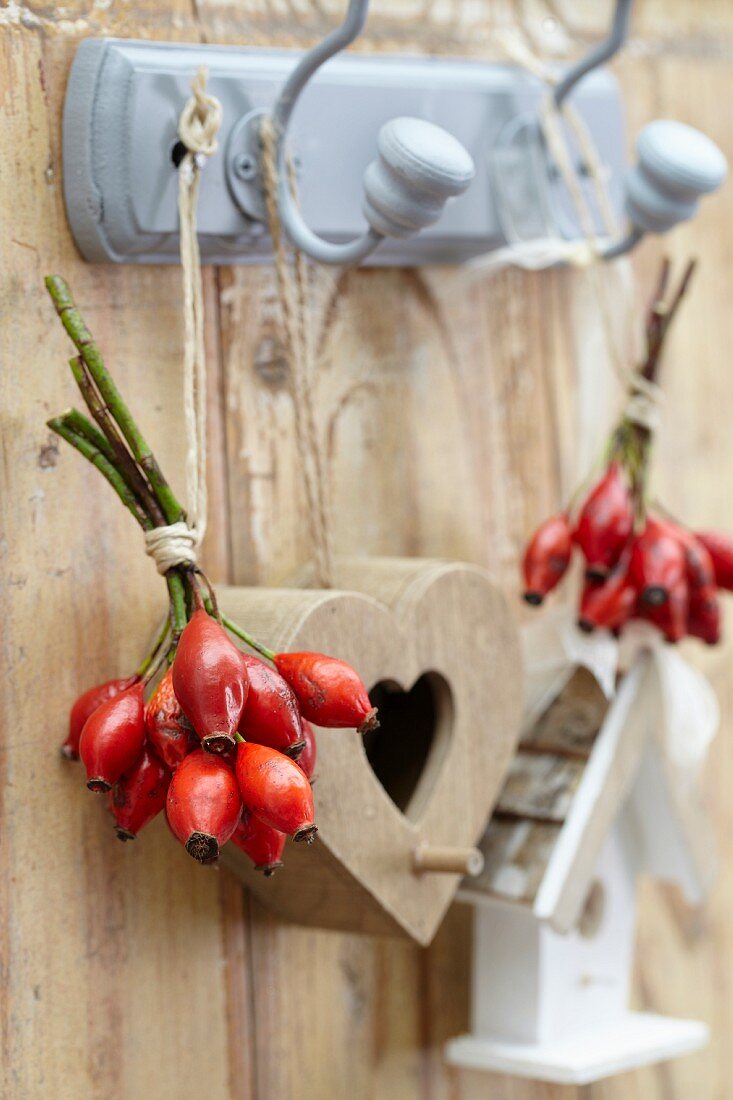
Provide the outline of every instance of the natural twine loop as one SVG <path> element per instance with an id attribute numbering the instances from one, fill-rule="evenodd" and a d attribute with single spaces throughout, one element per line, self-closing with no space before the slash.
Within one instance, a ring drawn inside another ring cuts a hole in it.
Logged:
<path id="1" fill-rule="evenodd" d="M 179 138 L 189 153 L 210 158 L 217 150 L 217 139 L 222 119 L 222 105 L 216 97 L 206 93 L 207 70 L 202 66 L 197 72 L 191 84 L 192 95 L 186 103 L 180 117 L 178 127 Z M 202 163 L 197 167 L 203 167 Z"/>
<path id="2" fill-rule="evenodd" d="M 184 413 L 187 449 L 185 466 L 188 514 L 186 519 L 145 533 L 146 551 L 154 560 L 159 573 L 163 574 L 173 567 L 197 565 L 197 551 L 206 531 L 207 519 L 206 452 L 206 376 L 203 289 L 197 231 L 197 210 L 201 171 L 208 157 L 216 153 L 218 133 L 222 118 L 222 107 L 218 100 L 205 92 L 207 72 L 202 66 L 192 80 L 192 95 L 185 105 L 179 121 L 179 136 L 187 151 L 180 164 L 178 198 L 181 266 L 182 270 L 184 326 Z"/>
<path id="3" fill-rule="evenodd" d="M 197 566 L 198 533 L 183 520 L 171 525 L 155 527 L 144 533 L 146 553 L 153 558 L 159 573 L 163 575 L 173 568 L 181 566 Z"/>
<path id="4" fill-rule="evenodd" d="M 333 571 L 332 533 L 330 504 L 324 471 L 324 464 L 316 421 L 313 391 L 316 356 L 309 305 L 308 270 L 305 255 L 293 246 L 291 263 L 288 256 L 279 213 L 278 194 L 277 135 L 271 118 L 267 116 L 262 121 L 260 135 L 263 149 L 263 180 L 267 215 L 273 246 L 277 284 L 283 318 L 286 346 L 291 372 L 294 406 L 296 440 L 308 511 L 308 520 L 313 548 L 316 583 L 324 587 L 331 586 Z M 290 163 L 288 180 L 292 195 L 296 198 L 295 174 Z"/>
<path id="5" fill-rule="evenodd" d="M 624 418 L 652 433 L 658 429 L 661 418 L 661 412 L 664 401 L 664 394 L 660 386 L 655 382 L 637 374 L 633 377 L 630 387 L 630 391 L 624 411 Z"/>
<path id="6" fill-rule="evenodd" d="M 599 244 L 592 211 L 570 149 L 564 122 L 572 133 L 585 164 L 605 231 L 610 238 L 617 236 L 619 230 L 601 159 L 586 123 L 570 103 L 564 102 L 558 107 L 551 92 L 558 78 L 520 37 L 508 31 L 499 33 L 496 37 L 508 57 L 547 84 L 547 91 L 540 108 L 540 125 L 545 142 L 571 199 L 584 239 L 567 248 L 568 242 L 562 242 L 565 252 L 563 260 L 579 267 L 587 267 L 598 308 L 612 364 L 619 381 L 632 395 L 629 405 L 633 417 L 645 417 L 645 425 L 658 420 L 660 399 L 637 385 L 637 373 L 627 365 L 627 359 L 618 346 L 608 287 L 604 277 Z M 632 315 L 633 305 L 629 300 L 628 313 Z"/>

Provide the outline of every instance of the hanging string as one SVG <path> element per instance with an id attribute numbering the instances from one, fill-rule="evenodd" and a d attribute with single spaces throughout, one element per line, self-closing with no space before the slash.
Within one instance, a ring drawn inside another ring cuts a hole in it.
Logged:
<path id="1" fill-rule="evenodd" d="M 577 242 L 558 241 L 559 253 L 553 262 L 561 259 L 571 264 L 588 268 L 593 292 L 596 299 L 613 368 L 622 386 L 634 395 L 636 391 L 636 374 L 619 347 L 616 338 L 612 307 L 602 269 L 606 265 L 600 261 L 600 244 L 590 203 L 580 178 L 569 146 L 566 125 L 573 135 L 580 151 L 592 186 L 595 200 L 606 234 L 613 239 L 619 232 L 601 160 L 589 130 L 579 113 L 567 101 L 558 107 L 551 92 L 558 78 L 515 32 L 504 31 L 497 33 L 496 40 L 510 59 L 543 81 L 548 87 L 540 107 L 539 118 L 544 139 L 572 202 L 584 240 Z M 628 302 L 628 312 L 632 315 L 632 303 Z M 645 393 L 643 397 L 651 400 L 651 395 Z M 643 398 L 637 403 L 640 410 Z"/>
<path id="2" fill-rule="evenodd" d="M 331 587 L 333 572 L 332 532 L 330 505 L 315 414 L 313 387 L 316 357 L 309 304 L 308 268 L 305 256 L 295 247 L 289 258 L 279 214 L 278 197 L 277 138 L 272 120 L 265 116 L 261 128 L 261 138 L 263 150 L 263 178 L 267 215 L 273 246 L 278 292 L 282 311 L 286 349 L 290 366 L 293 393 L 296 441 L 308 512 L 308 520 L 313 550 L 316 583 L 323 587 Z M 290 163 L 288 183 L 295 199 L 296 191 L 294 173 Z"/>
<path id="3" fill-rule="evenodd" d="M 192 93 L 181 114 L 178 130 L 180 140 L 186 150 L 178 169 L 178 198 L 184 325 L 184 413 L 186 437 L 186 464 L 187 520 L 146 532 L 146 552 L 153 557 L 160 574 L 177 565 L 196 565 L 198 549 L 205 535 L 207 523 L 206 448 L 206 376 L 203 289 L 197 230 L 197 212 L 201 173 L 207 161 L 217 150 L 217 137 L 222 118 L 222 104 L 213 96 L 206 93 L 207 71 L 202 66 L 192 80 Z"/>

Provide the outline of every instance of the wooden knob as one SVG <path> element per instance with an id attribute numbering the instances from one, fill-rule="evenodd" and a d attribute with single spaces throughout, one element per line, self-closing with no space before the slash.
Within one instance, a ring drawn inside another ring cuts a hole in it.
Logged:
<path id="1" fill-rule="evenodd" d="M 458 140 L 442 128 L 423 120 L 411 118 L 396 118 L 385 124 L 381 129 L 378 140 L 378 159 L 369 165 L 364 176 L 364 213 L 373 230 L 387 237 L 407 237 L 438 221 L 448 199 L 463 193 L 469 185 L 475 173 L 473 160 Z"/>
<path id="2" fill-rule="evenodd" d="M 700 197 L 716 190 L 724 181 L 727 171 L 727 162 L 722 152 L 707 136 L 687 125 L 672 120 L 659 120 L 649 124 L 641 131 L 637 140 L 638 164 L 628 172 L 625 182 L 627 212 L 634 226 L 647 232 L 665 232 L 676 224 L 689 219 L 695 214 Z"/>
<path id="3" fill-rule="evenodd" d="M 484 858 L 480 850 L 474 847 L 459 847 L 433 846 L 426 844 L 420 844 L 413 852 L 413 869 L 420 874 L 425 872 L 440 873 L 466 874 L 474 877 L 482 872 L 484 865 Z"/>

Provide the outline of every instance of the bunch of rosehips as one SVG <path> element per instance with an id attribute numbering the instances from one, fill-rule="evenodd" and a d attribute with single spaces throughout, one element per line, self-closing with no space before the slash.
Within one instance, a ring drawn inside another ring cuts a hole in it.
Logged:
<path id="1" fill-rule="evenodd" d="M 280 864 L 286 837 L 310 843 L 316 832 L 311 782 L 317 747 L 310 721 L 328 728 L 370 728 L 376 719 L 365 688 L 353 669 L 342 661 L 313 652 L 273 654 L 274 667 L 235 646 L 224 629 L 202 606 L 195 610 L 177 642 L 171 663 L 145 703 L 145 689 L 153 678 L 145 671 L 93 687 L 78 698 L 71 709 L 68 736 L 61 750 L 68 759 L 82 758 L 90 791 L 106 792 L 119 839 L 131 840 L 165 807 L 169 828 L 192 856 L 203 863 L 215 862 L 223 845 L 231 839 L 268 875 Z"/>
<path id="2" fill-rule="evenodd" d="M 605 627 L 618 635 L 627 623 L 637 618 L 651 623 L 673 644 L 688 635 L 716 645 L 721 635 L 720 589 L 733 590 L 733 538 L 719 533 L 693 532 L 648 503 L 647 482 L 653 427 L 626 410 L 609 441 L 605 472 L 576 510 L 571 506 L 544 522 L 530 540 L 522 560 L 526 601 L 535 607 L 559 584 L 569 567 L 574 546 L 583 554 L 585 569 L 577 626 L 586 632 Z M 691 278 L 694 265 L 690 264 L 669 305 L 663 301 L 670 268 L 665 261 L 647 321 L 647 352 L 631 391 L 640 392 L 654 385 L 665 335 Z"/>
<path id="3" fill-rule="evenodd" d="M 585 633 L 603 627 L 618 634 L 628 622 L 638 618 L 654 624 L 669 642 L 677 642 L 688 634 L 714 646 L 721 638 L 721 613 L 718 589 L 733 590 L 733 537 L 713 532 L 694 532 L 669 519 L 651 512 L 637 525 L 631 490 L 622 463 L 615 459 L 585 500 L 575 521 L 566 510 L 544 522 L 529 541 L 523 562 L 526 601 L 536 606 L 557 586 L 569 567 L 574 545 L 585 559 L 585 576 L 580 598 L 578 625 Z"/>
<path id="4" fill-rule="evenodd" d="M 184 561 L 166 570 L 170 613 L 149 654 L 133 675 L 94 686 L 78 698 L 71 709 L 64 756 L 83 760 L 89 790 L 106 793 L 120 840 L 132 839 L 164 809 L 172 833 L 201 864 L 217 861 L 222 846 L 231 840 L 267 875 L 280 865 L 286 837 L 310 843 L 316 835 L 311 779 L 317 756 L 312 722 L 321 727 L 371 729 L 378 723 L 366 689 L 354 669 L 339 659 L 312 652 L 276 654 L 218 611 L 215 593 L 204 574 L 191 561 Z M 146 532 L 179 523 L 186 518 L 106 368 L 63 280 L 53 276 L 45 281 L 61 318 L 79 353 L 70 366 L 95 424 L 75 409 L 49 421 L 49 426 L 98 468 Z M 238 649 L 229 634 L 235 634 L 260 656 Z"/>

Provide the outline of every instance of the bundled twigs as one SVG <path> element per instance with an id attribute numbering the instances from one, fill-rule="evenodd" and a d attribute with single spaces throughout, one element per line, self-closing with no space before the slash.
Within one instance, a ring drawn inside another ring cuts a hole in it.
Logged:
<path id="1" fill-rule="evenodd" d="M 355 671 L 340 660 L 316 653 L 278 654 L 219 612 L 215 590 L 197 562 L 198 531 L 188 526 L 186 514 L 112 378 L 63 278 L 51 276 L 45 282 L 58 314 L 78 353 L 69 366 L 92 420 L 75 408 L 49 420 L 47 425 L 99 470 L 144 532 L 146 550 L 167 582 L 170 611 L 151 649 L 132 675 L 90 688 L 73 705 L 63 754 L 68 758 L 82 757 L 90 790 L 108 792 L 119 838 L 130 839 L 165 806 L 170 829 L 196 859 L 207 863 L 215 861 L 222 845 L 232 838 L 268 875 L 279 864 L 286 836 L 309 842 L 316 833 L 310 777 L 315 761 L 315 740 L 309 722 L 332 728 L 370 729 L 377 721 L 366 690 Z M 234 646 L 227 630 L 261 655 L 265 661 Z"/>

